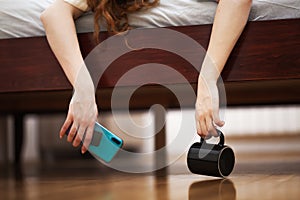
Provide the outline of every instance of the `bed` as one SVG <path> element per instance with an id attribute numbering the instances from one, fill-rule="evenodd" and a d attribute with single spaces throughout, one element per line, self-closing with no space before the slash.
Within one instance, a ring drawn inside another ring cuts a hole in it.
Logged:
<path id="1" fill-rule="evenodd" d="M 300 100 L 300 0 L 254 0 L 248 24 L 233 51 L 222 73 L 227 95 L 227 104 L 231 106 L 240 105 L 284 104 L 299 104 Z M 0 111 L 1 115 L 13 114 L 14 118 L 15 136 L 15 161 L 19 163 L 22 144 L 23 126 L 23 117 L 29 113 L 40 113 L 67 112 L 68 102 L 72 94 L 72 89 L 50 49 L 45 38 L 43 28 L 39 19 L 40 13 L 54 0 L 33 1 L 9 0 L 11 1 L 0 1 L 0 59 L 1 63 L 0 74 Z M 133 27 L 150 30 L 154 28 L 163 27 L 183 33 L 194 39 L 203 46 L 207 47 L 215 9 L 217 4 L 212 1 L 192 0 L 188 1 L 172 0 L 161 0 L 161 5 L 157 8 L 130 15 L 129 20 Z M 198 74 L 196 70 L 183 59 L 167 52 L 154 49 L 146 49 L 130 53 L 124 57 L 113 62 L 104 76 L 109 77 L 101 79 L 97 93 L 97 101 L 101 110 L 110 110 L 110 102 L 112 90 L 118 80 L 122 75 L 117 66 L 121 65 L 128 70 L 135 64 L 146 63 L 155 60 L 172 67 L 185 76 L 195 90 Z M 170 91 L 164 87 L 149 84 L 138 89 L 130 102 L 130 109 L 146 109 L 155 103 L 159 103 L 168 108 L 178 108 L 178 103 Z M 93 25 L 91 13 L 87 13 L 76 21 L 79 41 L 84 57 L 95 47 L 92 37 Z M 155 148 L 160 149 L 165 143 L 164 128 L 155 138 Z M 183 83 L 157 74 L 158 78 L 164 79 L 165 83 L 179 86 Z M 135 81 L 118 86 L 125 94 L 127 89 L 133 86 Z M 183 107 L 193 107 L 195 99 L 187 98 Z M 109 37 L 104 28 L 100 37 L 105 38 Z M 157 119 L 164 120 L 164 116 L 157 112 Z M 118 106 L 121 110 L 125 105 L 120 101 Z M 147 57 L 150 54 L 154 56 Z"/>

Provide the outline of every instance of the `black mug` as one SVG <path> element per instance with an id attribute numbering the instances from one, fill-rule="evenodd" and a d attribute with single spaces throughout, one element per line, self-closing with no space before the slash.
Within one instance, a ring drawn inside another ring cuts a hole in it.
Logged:
<path id="1" fill-rule="evenodd" d="M 224 137 L 223 133 L 219 130 L 217 130 L 220 139 L 218 144 L 210 144 L 206 142 L 202 137 L 200 142 L 194 143 L 190 148 L 188 152 L 187 160 L 187 164 L 189 169 L 192 173 L 211 176 L 221 177 L 225 177 L 229 175 L 232 171 L 234 167 L 235 162 L 235 158 L 233 150 L 229 147 L 224 144 Z"/>

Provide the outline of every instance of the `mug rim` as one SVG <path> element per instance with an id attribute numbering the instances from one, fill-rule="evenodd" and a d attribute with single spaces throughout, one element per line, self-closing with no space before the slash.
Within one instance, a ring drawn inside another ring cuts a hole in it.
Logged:
<path id="1" fill-rule="evenodd" d="M 229 176 L 232 172 L 234 168 L 235 164 L 235 158 L 234 153 L 232 149 L 233 148 L 227 147 L 229 146 L 224 145 L 220 152 L 218 156 L 218 170 L 221 177 L 225 178 Z M 220 158 L 222 154 L 222 152 L 226 149 L 230 149 L 232 151 L 233 155 L 234 163 L 233 161 L 233 166 L 230 173 L 226 176 L 221 172 L 220 167 L 220 163 L 219 165 L 220 161 Z"/>

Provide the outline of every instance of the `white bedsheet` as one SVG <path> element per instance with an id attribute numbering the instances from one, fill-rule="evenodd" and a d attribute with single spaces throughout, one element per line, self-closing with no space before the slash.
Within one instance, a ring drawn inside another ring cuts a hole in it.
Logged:
<path id="1" fill-rule="evenodd" d="M 129 21 L 132 26 L 138 28 L 165 27 L 170 26 L 212 24 L 217 4 L 211 0 L 160 0 L 160 5 L 152 9 L 129 15 Z M 41 36 L 45 34 L 44 30 L 39 18 L 41 12 L 51 4 L 55 0 L 0 0 L 0 38 L 26 37 Z M 300 0 L 254 0 L 250 15 L 249 20 L 253 21 L 258 20 L 268 20 L 294 18 L 300 18 Z M 77 32 L 93 32 L 93 19 L 92 14 L 86 14 L 76 21 Z"/>

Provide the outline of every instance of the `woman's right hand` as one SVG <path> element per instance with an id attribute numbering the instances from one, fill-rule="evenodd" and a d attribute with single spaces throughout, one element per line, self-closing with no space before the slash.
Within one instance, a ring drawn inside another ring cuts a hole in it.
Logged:
<path id="1" fill-rule="evenodd" d="M 79 146 L 81 141 L 83 141 L 81 152 L 84 153 L 88 150 L 88 147 L 91 142 L 94 130 L 94 126 L 97 119 L 98 113 L 97 107 L 95 99 L 95 93 L 91 91 L 89 92 L 84 89 L 75 89 L 74 93 L 69 105 L 68 115 L 60 131 L 60 139 L 64 136 L 69 127 L 71 126 L 67 139 L 68 142 L 73 143 L 74 148 L 75 147 Z"/>
<path id="2" fill-rule="evenodd" d="M 60 131 L 60 137 L 62 138 L 68 129 L 71 127 L 67 140 L 73 143 L 73 146 L 77 147 L 83 140 L 82 153 L 86 152 L 91 141 L 93 133 L 94 125 L 96 121 L 98 112 L 95 100 L 95 87 L 87 69 L 84 64 L 84 61 L 79 46 L 74 20 L 83 14 L 83 11 L 63 0 L 57 0 L 41 14 L 41 20 L 44 26 L 47 38 L 51 48 L 63 69 L 68 79 L 74 88 L 74 94 L 70 103 L 67 117 Z"/>

